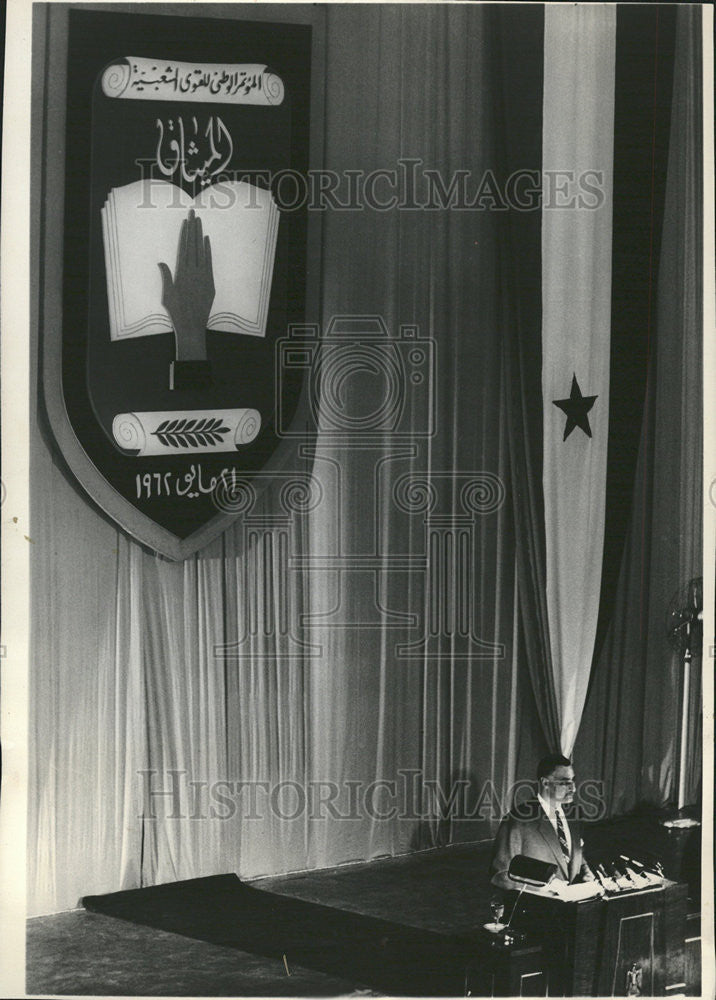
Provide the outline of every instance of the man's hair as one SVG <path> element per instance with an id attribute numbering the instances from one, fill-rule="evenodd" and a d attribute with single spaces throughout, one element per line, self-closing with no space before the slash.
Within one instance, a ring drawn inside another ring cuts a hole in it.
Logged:
<path id="1" fill-rule="evenodd" d="M 560 754 L 549 754 L 541 759 L 537 768 L 537 780 L 548 777 L 557 767 L 564 766 L 572 766 L 572 761 L 567 757 Z"/>

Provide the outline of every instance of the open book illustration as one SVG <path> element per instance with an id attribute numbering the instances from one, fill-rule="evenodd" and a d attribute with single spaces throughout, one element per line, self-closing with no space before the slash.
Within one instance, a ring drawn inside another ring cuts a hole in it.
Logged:
<path id="1" fill-rule="evenodd" d="M 211 243 L 214 280 L 216 292 L 207 327 L 215 331 L 265 336 L 279 219 L 279 211 L 270 191 L 240 181 L 221 182 L 204 189 L 194 200 L 177 186 L 164 181 L 142 180 L 111 190 L 102 210 L 102 215 L 111 339 L 116 340 L 172 332 L 172 324 L 162 304 L 162 283 L 158 262 L 165 262 L 174 270 L 181 225 L 190 208 L 194 208 Z"/>

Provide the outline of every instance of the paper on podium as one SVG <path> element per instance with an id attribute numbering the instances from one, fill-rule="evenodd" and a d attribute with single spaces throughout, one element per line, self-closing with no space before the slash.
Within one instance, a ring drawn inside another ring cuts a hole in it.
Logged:
<path id="1" fill-rule="evenodd" d="M 560 882 L 554 883 L 552 887 L 560 900 L 567 902 L 579 901 L 601 896 L 604 892 L 598 882 L 594 881 L 588 881 L 582 883 L 568 884 L 564 882 Z"/>
<path id="2" fill-rule="evenodd" d="M 556 879 L 543 886 L 524 886 L 523 892 L 558 899 L 565 902 L 580 901 L 601 896 L 605 893 L 598 882 L 589 882 L 569 884 L 562 880 Z"/>

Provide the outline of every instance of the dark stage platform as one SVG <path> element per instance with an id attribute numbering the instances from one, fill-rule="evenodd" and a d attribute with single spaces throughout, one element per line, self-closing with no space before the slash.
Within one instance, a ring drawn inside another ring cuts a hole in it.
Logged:
<path id="1" fill-rule="evenodd" d="M 27 992 L 56 994 L 213 996 L 226 995 L 326 996 L 362 993 L 401 995 L 463 995 L 466 964 L 474 954 L 480 926 L 490 918 L 489 902 L 493 892 L 488 880 L 490 843 L 441 849 L 406 857 L 246 883 L 229 874 L 84 899 L 87 910 L 29 921 Z M 690 853 L 656 825 L 654 816 L 600 825 L 586 832 L 590 858 L 612 850 L 615 838 L 628 854 L 630 844 L 648 842 L 672 855 L 672 877 L 684 877 Z M 699 887 L 694 882 L 689 893 L 696 899 Z"/>
<path id="2" fill-rule="evenodd" d="M 286 896 L 242 883 L 235 875 L 229 874 L 84 899 L 84 905 L 88 910 L 270 958 L 287 957 L 287 961 L 356 983 L 365 983 L 384 992 L 401 995 L 453 996 L 462 993 L 465 964 L 471 952 L 469 941 L 455 934 L 439 932 Z"/>

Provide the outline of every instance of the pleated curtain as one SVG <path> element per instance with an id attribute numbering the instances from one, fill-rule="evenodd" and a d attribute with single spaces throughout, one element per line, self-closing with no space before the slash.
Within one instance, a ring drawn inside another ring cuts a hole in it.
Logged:
<path id="1" fill-rule="evenodd" d="M 323 220 L 322 327 L 340 315 L 379 316 L 396 343 L 406 325 L 434 344 L 435 376 L 417 395 L 400 385 L 403 428 L 429 405 L 435 425 L 397 443 L 389 432 L 369 449 L 339 447 L 329 435 L 318 435 L 313 458 L 295 458 L 319 486 L 321 504 L 293 520 L 288 538 L 289 573 L 274 530 L 251 530 L 242 522 L 180 565 L 146 551 L 105 520 L 70 481 L 44 427 L 33 427 L 33 621 L 29 877 L 31 913 L 74 907 L 82 895 L 228 871 L 248 877 L 363 860 L 492 835 L 517 772 L 530 775 L 541 736 L 529 716 L 532 696 L 520 679 L 500 330 L 497 320 L 497 247 L 494 215 L 488 212 L 369 210 L 326 212 Z M 492 76 L 486 17 L 478 7 L 336 7 L 327 8 L 325 168 L 336 170 L 396 169 L 397 160 L 414 158 L 445 176 L 467 166 L 478 177 L 493 157 Z M 425 570 L 427 538 L 437 538 L 447 561 L 459 528 L 469 550 L 469 637 L 443 628 L 421 645 L 435 600 L 451 601 L 450 583 L 437 593 Z M 277 612 L 283 601 L 300 627 L 300 640 L 252 627 L 249 617 Z M 321 569 L 320 557 L 372 556 L 371 571 Z M 254 518 L 281 510 L 279 485 L 256 501 Z M 437 499 L 432 510 L 411 503 L 426 483 Z M 358 377 L 346 385 L 356 395 L 377 391 Z M 334 808 L 310 805 L 336 788 Z M 350 794 L 358 795 L 358 818 L 340 818 L 351 811 Z M 449 805 L 455 786 L 463 798 Z M 482 793 L 488 805 L 475 814 Z"/>
<path id="2" fill-rule="evenodd" d="M 675 804 L 676 798 L 683 661 L 667 640 L 667 623 L 672 602 L 691 579 L 701 576 L 703 414 L 702 199 L 701 11 L 694 7 L 678 7 L 671 126 L 664 215 L 645 408 L 628 533 L 621 564 L 614 613 L 602 648 L 594 663 L 591 687 L 575 752 L 586 771 L 603 776 L 607 812 L 621 814 L 642 803 Z M 693 659 L 687 769 L 686 803 L 699 801 L 701 777 L 701 656 L 698 650 Z"/>
<path id="3" fill-rule="evenodd" d="M 519 337 L 532 329 L 540 225 L 523 212 L 510 233 L 496 212 L 372 207 L 356 211 L 327 208 L 322 218 L 321 317 L 308 317 L 325 331 L 345 329 L 345 316 L 358 317 L 352 339 L 364 348 L 379 319 L 408 368 L 415 343 L 432 344 L 435 377 L 426 383 L 396 382 L 397 427 L 345 445 L 325 425 L 308 451 L 290 457 L 314 492 L 286 524 L 281 481 L 258 498 L 250 514 L 184 563 L 172 563 L 144 549 L 107 520 L 73 483 L 45 426 L 35 385 L 32 414 L 32 636 L 28 853 L 29 912 L 36 914 L 76 907 L 81 896 L 234 870 L 243 878 L 347 863 L 492 837 L 515 780 L 532 777 L 536 761 L 558 734 L 553 688 L 541 687 L 549 639 L 537 598 L 541 570 L 522 541 L 526 530 L 539 553 L 539 521 L 516 517 L 516 494 L 529 488 L 541 460 L 531 446 L 530 403 L 516 388 L 533 380 Z M 672 782 L 678 663 L 662 641 L 658 625 L 667 594 L 700 568 L 697 537 L 699 315 L 697 206 L 699 137 L 693 130 L 698 94 L 689 88 L 698 51 L 696 11 L 679 12 L 682 74 L 676 72 L 667 238 L 659 277 L 658 350 L 637 491 L 655 492 L 649 504 L 649 645 L 640 641 L 634 624 L 643 554 L 636 519 L 622 570 L 618 613 L 594 674 L 575 751 L 583 775 L 607 778 L 611 812 L 629 807 L 637 796 L 668 797 Z M 510 30 L 510 13 L 477 5 L 338 5 L 326 7 L 325 168 L 369 172 L 416 161 L 448 180 L 454 171 L 499 173 L 537 147 L 524 132 L 516 80 L 536 54 L 529 33 Z M 344 385 L 343 404 L 370 413 L 380 404 L 380 380 L 361 370 Z M 519 259 L 510 241 L 528 232 Z M 698 783 L 697 754 L 692 750 L 691 788 Z M 288 615 L 290 631 L 271 627 Z"/>

